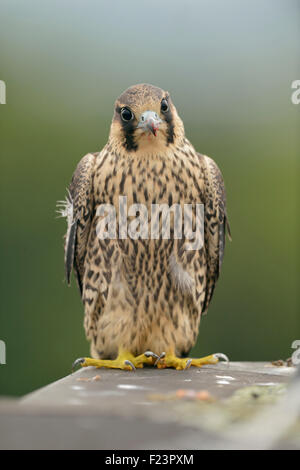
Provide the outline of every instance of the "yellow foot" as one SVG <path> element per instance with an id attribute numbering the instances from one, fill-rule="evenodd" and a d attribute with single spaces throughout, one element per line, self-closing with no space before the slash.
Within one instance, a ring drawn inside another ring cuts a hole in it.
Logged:
<path id="1" fill-rule="evenodd" d="M 115 360 L 107 360 L 88 358 L 80 358 L 74 361 L 72 367 L 72 371 L 77 365 L 81 365 L 83 367 L 93 366 L 97 368 L 113 368 L 125 370 L 134 370 L 137 368 L 143 368 L 143 365 L 146 364 L 152 365 L 161 358 L 149 350 L 139 356 L 135 356 L 128 351 L 121 351 Z"/>
<path id="2" fill-rule="evenodd" d="M 191 366 L 200 367 L 207 364 L 215 364 L 219 362 L 219 359 L 222 359 L 229 363 L 229 360 L 227 356 L 221 353 L 216 353 L 205 357 L 199 358 L 184 358 L 184 359 L 176 357 L 173 353 L 162 353 L 159 359 L 156 363 L 158 368 L 174 368 L 178 370 L 183 370 L 187 369 Z"/>

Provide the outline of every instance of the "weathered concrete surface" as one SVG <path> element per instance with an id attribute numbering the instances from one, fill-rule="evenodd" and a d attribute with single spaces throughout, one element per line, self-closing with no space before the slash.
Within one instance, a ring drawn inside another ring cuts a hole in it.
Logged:
<path id="1" fill-rule="evenodd" d="M 181 371 L 146 368 L 133 372 L 88 368 L 84 368 L 17 401 L 0 402 L 0 448 L 47 449 L 180 449 L 243 448 L 268 448 L 272 447 L 297 448 L 300 441 L 300 432 L 295 421 L 286 423 L 286 430 L 291 425 L 296 426 L 296 430 L 291 437 L 278 440 L 278 436 L 272 436 L 271 428 L 264 445 L 263 424 L 259 424 L 262 437 L 256 443 L 256 432 L 248 433 L 248 422 L 255 430 L 255 423 L 259 416 L 272 408 L 273 404 L 284 400 L 286 386 L 294 372 L 294 367 L 275 367 L 268 363 L 235 363 L 228 365 L 224 363 Z M 240 429 L 247 439 L 243 439 Z"/>
<path id="2" fill-rule="evenodd" d="M 193 367 L 185 371 L 179 371 L 168 369 L 144 368 L 131 373 L 127 371 L 89 368 L 83 368 L 59 381 L 29 395 L 22 400 L 23 404 L 35 404 L 69 406 L 78 406 L 105 412 L 109 411 L 125 413 L 130 415 L 136 414 L 140 408 L 145 413 L 144 407 L 154 403 L 148 399 L 149 395 L 174 393 L 177 389 L 186 389 L 207 390 L 217 398 L 224 398 L 230 396 L 235 390 L 256 384 L 262 385 L 280 383 L 285 383 L 293 371 L 291 367 L 275 367 L 268 363 L 240 363 L 236 362 L 228 364 L 222 363 L 212 366 L 206 366 L 199 369 Z M 85 381 L 79 379 L 91 379 L 100 375 L 100 380 Z"/>

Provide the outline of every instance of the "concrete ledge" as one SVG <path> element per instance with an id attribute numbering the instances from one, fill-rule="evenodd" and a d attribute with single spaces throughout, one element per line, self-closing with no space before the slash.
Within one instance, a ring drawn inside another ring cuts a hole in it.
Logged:
<path id="1" fill-rule="evenodd" d="M 224 363 L 181 371 L 147 368 L 131 372 L 90 368 L 84 368 L 19 400 L 0 401 L 0 448 L 5 449 L 200 449 L 225 448 L 256 448 L 256 442 L 244 442 L 239 433 L 230 432 L 250 422 L 267 408 L 281 401 L 286 392 L 286 387 L 296 368 L 290 367 L 276 367 L 268 363 L 249 363 L 233 362 L 228 365 Z M 283 444 L 284 448 L 298 446 L 298 436 Z"/>

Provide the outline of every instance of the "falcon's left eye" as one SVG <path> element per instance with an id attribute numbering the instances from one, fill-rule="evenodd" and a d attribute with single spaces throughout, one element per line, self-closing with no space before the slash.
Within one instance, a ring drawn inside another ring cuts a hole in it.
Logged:
<path id="1" fill-rule="evenodd" d="M 164 98 L 161 102 L 161 111 L 163 112 L 167 112 L 169 108 L 168 101 L 165 99 Z"/>
<path id="2" fill-rule="evenodd" d="M 121 111 L 121 116 L 123 120 L 128 122 L 129 121 L 133 119 L 133 114 L 129 108 L 122 108 Z"/>

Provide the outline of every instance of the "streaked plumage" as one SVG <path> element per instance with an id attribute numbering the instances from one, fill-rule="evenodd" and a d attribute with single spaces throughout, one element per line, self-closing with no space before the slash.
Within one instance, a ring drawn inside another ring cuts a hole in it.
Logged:
<path id="1" fill-rule="evenodd" d="M 167 92 L 151 85 L 142 84 L 130 88 L 123 93 L 116 102 L 109 140 L 101 152 L 87 155 L 81 159 L 74 173 L 69 189 L 64 215 L 68 215 L 68 227 L 65 246 L 65 258 L 66 276 L 69 283 L 73 266 L 77 278 L 84 306 L 84 325 L 87 337 L 91 342 L 91 353 L 94 358 L 115 358 L 120 349 L 129 351 L 135 356 L 149 350 L 159 355 L 162 351 L 173 351 L 179 357 L 187 355 L 196 341 L 201 315 L 207 312 L 223 260 L 227 222 L 225 189 L 221 173 L 215 162 L 208 157 L 197 153 L 185 136 L 183 125 Z M 109 203 L 114 205 L 118 214 L 118 195 L 127 196 L 128 205 L 139 202 L 150 208 L 150 203 L 163 204 L 203 203 L 205 210 L 204 246 L 202 250 L 185 251 L 184 246 L 185 240 L 149 240 L 115 239 L 100 240 L 96 235 L 97 220 L 96 211 L 100 204 Z M 138 125 L 140 117 L 150 110 L 154 116 L 150 135 Z M 127 123 L 121 117 L 124 107 L 134 113 L 134 118 Z M 168 110 L 162 111 L 162 100 L 167 100 Z"/>

